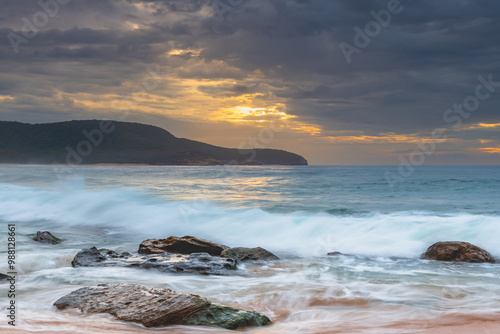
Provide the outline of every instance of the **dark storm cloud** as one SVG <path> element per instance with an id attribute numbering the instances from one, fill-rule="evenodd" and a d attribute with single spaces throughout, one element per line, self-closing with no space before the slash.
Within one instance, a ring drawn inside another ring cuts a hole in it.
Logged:
<path id="1" fill-rule="evenodd" d="M 237 55 L 235 65 L 249 70 L 262 69 L 290 83 L 289 88 L 276 94 L 301 102 L 292 102 L 291 110 L 301 116 L 316 114 L 328 123 L 339 123 L 352 128 L 367 123 L 383 131 L 442 126 L 442 114 L 452 103 L 459 103 L 474 90 L 478 76 L 492 73 L 500 81 L 500 64 L 496 56 L 500 51 L 500 38 L 494 32 L 499 30 L 500 3 L 492 1 L 428 1 L 410 2 L 401 0 L 404 10 L 358 55 L 353 55 L 353 62 L 348 66 L 338 46 L 343 41 L 353 44 L 354 26 L 364 27 L 372 19 L 370 10 L 378 11 L 387 8 L 387 1 L 314 1 L 310 2 L 272 1 L 265 5 L 256 0 L 248 4 L 245 15 L 233 16 L 230 23 L 240 28 L 232 35 L 213 44 L 201 54 L 212 59 L 225 58 L 229 55 Z M 477 111 L 475 120 L 498 119 L 497 104 L 493 98 Z M 324 102 L 329 100 L 333 105 L 340 100 L 340 105 L 325 109 Z"/>
<path id="2" fill-rule="evenodd" d="M 355 26 L 364 29 L 367 23 L 374 20 L 371 14 L 388 8 L 388 0 L 247 0 L 222 20 L 207 0 L 122 1 L 118 0 L 74 0 L 60 7 L 57 14 L 15 53 L 7 36 L 11 33 L 22 35 L 23 18 L 31 19 L 41 9 L 37 0 L 2 0 L 0 4 L 0 71 L 0 95 L 28 95 L 35 99 L 11 108 L 4 106 L 5 112 L 27 113 L 19 118 L 28 120 L 39 97 L 50 95 L 55 89 L 70 93 L 111 92 L 126 80 L 143 74 L 145 64 L 159 63 L 165 67 L 165 71 L 181 78 L 204 80 L 218 79 L 245 80 L 257 71 L 261 74 L 260 81 L 209 86 L 200 82 L 198 92 L 216 97 L 237 96 L 258 92 L 261 99 L 269 95 L 286 100 L 287 111 L 305 122 L 320 125 L 325 131 L 354 130 L 373 135 L 381 133 L 418 133 L 449 126 L 443 120 L 443 113 L 455 103 L 460 103 L 476 89 L 479 76 L 493 75 L 495 82 L 500 80 L 500 2 L 492 0 L 400 0 L 402 9 L 359 54 L 352 54 L 352 62 L 348 64 L 339 46 L 342 42 L 355 45 Z M 463 122 L 469 123 L 500 123 L 500 88 Z M 165 58 L 165 54 L 175 48 L 194 50 Z M 39 111 L 51 121 L 54 117 L 45 104 Z M 76 115 L 81 111 L 66 103 L 67 114 Z M 264 82 L 269 91 L 258 90 Z M 64 105 L 53 109 L 63 113 Z M 228 66 L 216 68 L 222 62 Z"/>

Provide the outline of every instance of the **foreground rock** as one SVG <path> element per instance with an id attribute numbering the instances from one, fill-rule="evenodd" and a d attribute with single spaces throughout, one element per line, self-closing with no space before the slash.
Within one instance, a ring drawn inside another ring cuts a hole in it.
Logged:
<path id="1" fill-rule="evenodd" d="M 206 253 L 194 253 L 189 255 L 173 254 L 166 253 L 140 256 L 142 255 L 133 255 L 127 252 L 119 254 L 110 250 L 101 251 L 94 247 L 89 249 L 84 249 L 77 254 L 71 263 L 73 267 L 105 267 L 109 266 L 124 267 L 132 267 L 148 269 L 156 269 L 163 272 L 176 272 L 206 274 L 222 275 L 226 275 L 237 269 L 235 260 L 231 259 L 223 259 L 219 257 L 213 257 Z"/>
<path id="2" fill-rule="evenodd" d="M 47 231 L 37 231 L 37 232 L 36 236 L 32 238 L 32 240 L 43 243 L 52 244 L 58 244 L 62 242 L 62 240 L 56 237 L 49 232 Z"/>
<path id="3" fill-rule="evenodd" d="M 480 263 L 494 263 L 496 262 L 493 256 L 485 250 L 481 248 L 466 242 L 438 242 L 429 247 L 426 252 L 422 255 L 422 259 L 459 262 Z"/>
<path id="4" fill-rule="evenodd" d="M 139 247 L 138 254 L 158 254 L 167 252 L 168 253 L 184 254 L 201 253 L 207 253 L 213 256 L 220 256 L 221 252 L 229 247 L 217 244 L 210 241 L 190 236 L 178 237 L 172 236 L 166 239 L 149 239 L 142 242 Z"/>
<path id="5" fill-rule="evenodd" d="M 280 260 L 277 256 L 266 250 L 260 247 L 252 248 L 238 247 L 231 248 L 224 250 L 221 254 L 221 258 L 231 258 L 236 259 L 239 261 L 245 261 L 268 260 Z"/>
<path id="6" fill-rule="evenodd" d="M 184 325 L 194 325 L 215 326 L 227 329 L 234 329 L 251 326 L 264 326 L 271 322 L 266 316 L 256 312 L 232 308 L 212 303 L 208 300 L 196 295 L 180 293 L 167 289 L 150 288 L 145 286 L 134 284 L 103 284 L 98 286 L 82 288 L 71 293 L 57 300 L 54 304 L 60 311 L 69 308 L 77 308 L 85 314 L 102 313 L 108 313 L 120 320 L 138 323 L 148 327 L 154 327 L 177 324 Z"/>
<path id="7" fill-rule="evenodd" d="M 0 273 L 0 282 L 5 282 L 9 280 L 11 276 Z"/>

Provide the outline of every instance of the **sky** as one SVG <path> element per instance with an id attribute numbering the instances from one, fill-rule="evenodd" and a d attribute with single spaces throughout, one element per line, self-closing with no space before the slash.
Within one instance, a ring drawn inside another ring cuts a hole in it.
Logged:
<path id="1" fill-rule="evenodd" d="M 258 147 L 283 149 L 303 155 L 311 164 L 349 165 L 448 164 L 500 164 L 500 2 L 496 0 L 152 0 L 0 0 L 0 120 L 40 123 L 85 119 L 110 119 L 150 124 L 162 127 L 178 137 L 193 139 L 220 146 L 245 148 Z"/>

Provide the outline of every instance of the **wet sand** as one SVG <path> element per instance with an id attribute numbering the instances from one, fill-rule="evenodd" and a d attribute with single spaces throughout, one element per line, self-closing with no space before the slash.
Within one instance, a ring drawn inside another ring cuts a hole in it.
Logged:
<path id="1" fill-rule="evenodd" d="M 430 324 L 431 327 L 422 333 L 435 334 L 493 334 L 500 333 L 500 314 L 482 317 L 468 316 L 449 316 L 439 320 Z"/>
<path id="2" fill-rule="evenodd" d="M 284 323 L 274 322 L 274 324 L 268 327 L 238 330 L 239 333 L 266 334 L 308 333 L 321 334 L 362 334 L 366 333 L 379 334 L 404 334 L 411 333 L 434 334 L 495 334 L 500 333 L 500 313 L 486 316 L 462 315 L 448 316 L 435 320 L 417 320 L 409 322 L 403 322 L 381 327 L 365 323 L 355 327 L 339 325 L 325 326 L 324 322 L 319 323 L 309 322 L 305 323 L 298 328 L 291 326 L 283 326 Z M 154 329 L 147 329 L 137 325 L 114 321 L 110 317 L 98 315 L 90 316 L 76 316 L 69 323 L 67 318 L 63 320 L 56 315 L 52 320 L 47 319 L 43 321 L 25 321 L 24 324 L 31 329 L 23 329 L 23 323 L 17 324 L 15 329 L 1 326 L 0 333 L 108 333 L 117 334 L 121 333 L 134 334 L 142 334 L 146 333 L 155 334 L 222 334 L 235 333 L 235 331 L 225 330 L 218 328 L 187 326 L 172 326 Z"/>

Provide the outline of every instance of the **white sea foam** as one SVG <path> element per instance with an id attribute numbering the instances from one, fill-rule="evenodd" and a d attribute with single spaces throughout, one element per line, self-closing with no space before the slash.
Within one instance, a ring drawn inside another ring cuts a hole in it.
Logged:
<path id="1" fill-rule="evenodd" d="M 261 246 L 276 252 L 288 252 L 298 255 L 323 255 L 330 251 L 373 256 L 383 256 L 418 257 L 426 248 L 436 241 L 456 240 L 471 242 L 488 250 L 495 256 L 500 256 L 500 217 L 492 215 L 475 215 L 466 213 L 446 214 L 437 214 L 429 212 L 395 212 L 387 214 L 374 213 L 357 216 L 335 215 L 324 213 L 298 212 L 285 214 L 267 212 L 260 209 L 230 209 L 219 207 L 209 202 L 185 201 L 178 202 L 159 199 L 145 192 L 131 189 L 97 190 L 87 190 L 82 184 L 78 183 L 51 190 L 0 184 L 0 219 L 5 221 L 26 222 L 45 221 L 49 226 L 68 227 L 82 226 L 106 230 L 112 233 L 123 233 L 139 239 L 167 237 L 171 235 L 193 235 L 209 239 L 232 246 Z"/>

